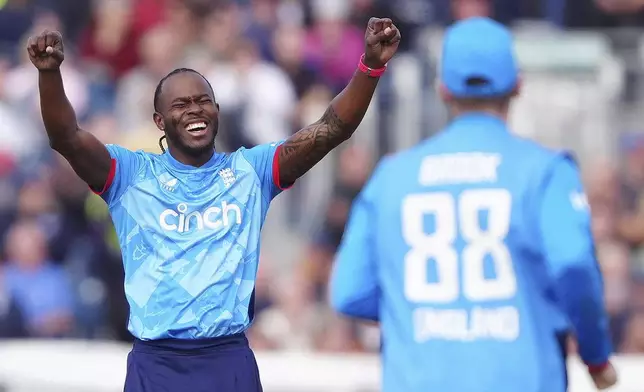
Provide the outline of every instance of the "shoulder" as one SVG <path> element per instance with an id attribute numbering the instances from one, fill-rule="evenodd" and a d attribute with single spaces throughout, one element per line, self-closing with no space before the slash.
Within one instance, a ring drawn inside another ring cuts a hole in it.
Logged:
<path id="1" fill-rule="evenodd" d="M 145 151 L 141 149 L 133 150 L 127 148 L 117 144 L 107 144 L 105 145 L 112 157 L 117 159 L 121 158 L 125 158 L 144 159 L 151 160 L 158 159 L 161 155 Z"/>
<path id="2" fill-rule="evenodd" d="M 360 199 L 364 201 L 375 201 L 378 199 L 378 195 L 385 194 L 386 187 L 391 184 L 393 179 L 392 176 L 399 172 L 396 168 L 400 161 L 397 156 L 389 155 L 380 159 L 373 170 L 369 179 L 360 192 Z"/>
<path id="3" fill-rule="evenodd" d="M 513 134 L 511 137 L 512 142 L 515 146 L 516 151 L 521 154 L 530 154 L 527 156 L 545 160 L 570 159 L 574 160 L 574 156 L 571 150 L 561 149 L 548 147 L 534 140 Z"/>
<path id="4" fill-rule="evenodd" d="M 249 149 L 244 147 L 242 147 L 237 150 L 229 153 L 223 154 L 224 158 L 223 157 L 222 162 L 227 162 L 234 166 L 245 165 L 249 165 L 254 166 L 254 164 L 259 155 L 257 151 L 252 148 Z"/>
<path id="5" fill-rule="evenodd" d="M 526 155 L 526 159 L 530 159 L 536 162 L 538 167 L 543 169 L 548 176 L 553 172 L 561 170 L 578 172 L 578 163 L 573 151 L 564 149 L 557 149 L 544 146 L 534 141 L 522 139 L 523 145 L 524 147 L 519 152 L 525 151 Z"/>
<path id="6" fill-rule="evenodd" d="M 261 172 L 262 164 L 266 159 L 262 160 L 262 155 L 251 149 L 247 149 L 243 147 L 233 152 L 221 154 L 221 159 L 217 171 L 226 175 L 228 169 L 233 172 L 231 174 L 238 177 L 246 173 L 248 173 L 255 177 L 259 178 Z"/>
<path id="7" fill-rule="evenodd" d="M 437 135 L 425 140 L 415 146 L 409 148 L 398 152 L 387 155 L 380 160 L 374 172 L 374 176 L 383 180 L 388 177 L 406 175 L 408 178 L 411 173 L 418 173 L 423 160 L 428 156 L 446 152 L 441 147 L 441 140 L 442 134 Z"/>
<path id="8" fill-rule="evenodd" d="M 276 153 L 284 141 L 275 142 L 262 144 L 249 148 L 242 147 L 230 154 L 230 159 L 234 160 L 243 159 L 250 163 L 251 165 L 255 166 L 259 164 L 272 163 Z"/>

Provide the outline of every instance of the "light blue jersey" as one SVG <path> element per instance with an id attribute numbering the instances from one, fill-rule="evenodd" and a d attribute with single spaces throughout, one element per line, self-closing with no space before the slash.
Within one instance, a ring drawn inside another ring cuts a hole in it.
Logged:
<path id="1" fill-rule="evenodd" d="M 456 118 L 444 132 L 412 149 L 384 159 L 354 204 L 331 279 L 331 298 L 334 308 L 347 315 L 381 322 L 384 392 L 458 391 L 463 392 L 565 392 L 566 386 L 564 347 L 566 333 L 571 330 L 577 334 L 581 358 L 592 365 L 605 363 L 611 352 L 607 319 L 603 303 L 602 281 L 595 256 L 588 208 L 577 167 L 566 153 L 553 151 L 512 135 L 501 120 L 483 113 L 472 113 Z"/>
<path id="2" fill-rule="evenodd" d="M 461 392 L 563 392 L 567 390 L 565 345 L 568 332 L 576 333 L 581 358 L 595 369 L 605 365 L 611 353 L 607 317 L 603 302 L 603 283 L 594 252 L 589 210 L 577 166 L 568 153 L 548 149 L 513 135 L 503 120 L 512 97 L 519 91 L 519 67 L 514 55 L 512 35 L 506 27 L 488 18 L 468 18 L 454 24 L 444 34 L 441 63 L 440 90 L 455 117 L 443 132 L 413 148 L 383 160 L 353 206 L 350 221 L 341 246 L 331 282 L 332 302 L 336 310 L 352 316 L 379 320 L 382 328 L 384 392 L 456 391 Z"/>
<path id="3" fill-rule="evenodd" d="M 190 339 L 212 338 L 242 332 L 253 322 L 254 288 L 260 249 L 260 233 L 270 202 L 281 191 L 273 174 L 275 155 L 279 144 L 269 144 L 225 154 L 216 153 L 204 166 L 197 168 L 180 163 L 168 153 L 158 155 L 140 151 L 134 152 L 115 145 L 108 145 L 113 167 L 111 178 L 101 196 L 107 203 L 119 238 L 125 271 L 125 293 L 130 306 L 129 330 L 137 339 L 148 340 L 167 338 Z"/>

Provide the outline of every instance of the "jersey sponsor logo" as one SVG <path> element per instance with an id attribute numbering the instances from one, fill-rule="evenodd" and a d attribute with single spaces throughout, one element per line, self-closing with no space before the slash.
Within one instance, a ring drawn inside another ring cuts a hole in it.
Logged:
<path id="1" fill-rule="evenodd" d="M 171 209 L 164 210 L 159 216 L 159 223 L 162 229 L 166 231 L 173 231 L 181 233 L 193 230 L 203 230 L 207 229 L 216 230 L 220 228 L 242 223 L 242 210 L 238 205 L 224 201 L 219 205 L 209 207 L 203 211 L 190 211 L 187 203 L 182 203 L 178 204 L 175 210 Z"/>

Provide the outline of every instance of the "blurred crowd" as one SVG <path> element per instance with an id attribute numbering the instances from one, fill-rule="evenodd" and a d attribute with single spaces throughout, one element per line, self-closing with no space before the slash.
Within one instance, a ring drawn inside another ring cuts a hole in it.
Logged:
<path id="1" fill-rule="evenodd" d="M 426 26 L 444 26 L 457 19 L 475 15 L 490 15 L 508 24 L 525 19 L 538 19 L 563 28 L 604 28 L 638 26 L 644 22 L 644 1 L 640 0 L 103 0 L 0 0 L 0 283 L 0 338 L 72 337 L 76 338 L 130 340 L 119 250 L 108 212 L 101 199 L 90 193 L 64 161 L 49 149 L 40 118 L 36 70 L 31 66 L 25 48 L 28 36 L 46 29 L 64 32 L 66 58 L 63 69 L 66 90 L 82 126 L 105 142 L 158 153 L 160 134 L 151 120 L 153 91 L 161 78 L 177 66 L 199 69 L 211 82 L 222 109 L 218 149 L 228 151 L 282 139 L 316 119 L 351 77 L 363 48 L 364 27 L 370 16 L 392 17 L 404 36 L 401 52 L 415 53 Z M 332 314 L 326 302 L 326 285 L 335 252 L 341 239 L 351 202 L 361 189 L 377 157 L 357 144 L 343 149 L 335 163 L 337 171 L 324 216 L 304 248 L 286 283 L 276 272 L 271 259 L 262 263 L 256 289 L 256 322 L 249 334 L 256 349 L 294 348 L 333 351 L 377 351 L 379 334 L 375 327 L 356 324 Z M 594 215 L 594 230 L 604 276 L 615 346 L 622 352 L 644 352 L 644 138 L 634 134 L 624 139 L 624 162 L 599 162 L 588 170 L 587 184 Z"/>

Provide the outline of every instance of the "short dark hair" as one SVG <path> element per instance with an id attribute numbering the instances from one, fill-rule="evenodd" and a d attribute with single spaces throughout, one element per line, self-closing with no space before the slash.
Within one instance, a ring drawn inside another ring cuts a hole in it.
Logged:
<path id="1" fill-rule="evenodd" d="M 159 82 L 155 90 L 153 101 L 153 105 L 155 112 L 159 112 L 158 106 L 158 102 L 160 98 L 162 92 L 163 86 L 168 79 L 173 76 L 178 74 L 190 72 L 198 75 L 205 80 L 212 93 L 215 94 L 212 86 L 205 76 L 199 72 L 193 69 L 189 68 L 177 68 L 172 71 L 162 78 Z M 165 149 L 163 146 L 163 140 L 167 138 L 165 134 L 159 138 L 159 146 L 161 150 L 165 153 Z"/>
<path id="2" fill-rule="evenodd" d="M 153 102 L 154 110 L 158 112 L 158 103 L 160 96 L 162 92 L 163 86 L 168 79 L 173 76 L 178 74 L 190 72 L 198 75 L 205 80 L 209 87 L 212 93 L 214 93 L 212 86 L 205 76 L 199 72 L 193 69 L 189 68 L 179 68 L 172 71 L 162 78 L 159 82 L 155 90 L 154 98 Z"/>

